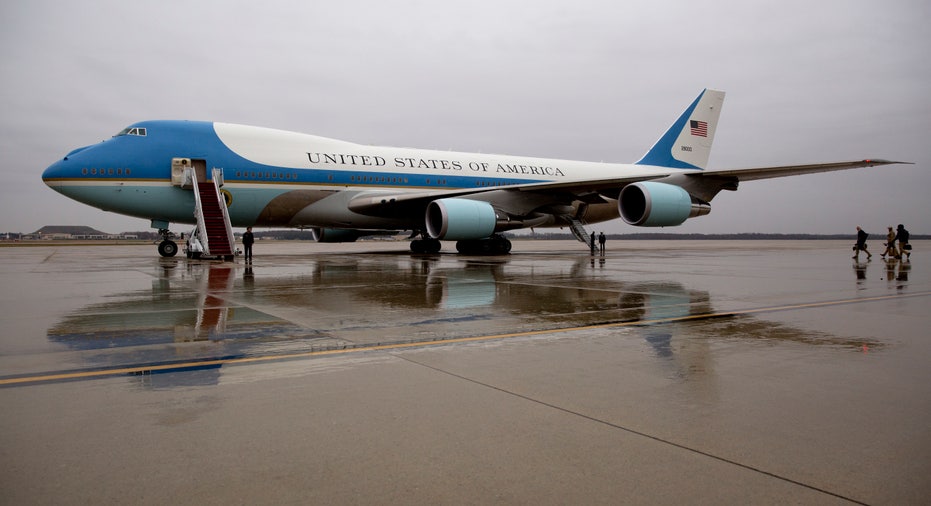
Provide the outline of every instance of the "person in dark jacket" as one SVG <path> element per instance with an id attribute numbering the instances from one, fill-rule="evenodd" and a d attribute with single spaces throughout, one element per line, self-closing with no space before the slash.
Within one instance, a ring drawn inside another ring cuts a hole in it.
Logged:
<path id="1" fill-rule="evenodd" d="M 253 254 L 252 253 L 252 249 L 254 241 L 254 237 L 251 227 L 247 227 L 246 232 L 242 236 L 242 241 L 244 248 L 244 257 L 246 262 L 251 262 Z"/>
<path id="2" fill-rule="evenodd" d="M 910 254 L 911 248 L 908 242 L 909 240 L 909 233 L 902 224 L 899 224 L 897 228 L 896 239 L 898 242 L 898 254 L 895 258 L 901 258 L 904 254 L 906 257 L 906 259 L 910 258 Z"/>
<path id="3" fill-rule="evenodd" d="M 857 226 L 857 241 L 854 249 L 855 255 L 851 258 L 858 259 L 860 250 L 866 252 L 868 256 L 868 260 L 870 260 L 872 255 L 867 249 L 866 241 L 868 237 L 868 233 L 865 232 L 861 227 Z"/>

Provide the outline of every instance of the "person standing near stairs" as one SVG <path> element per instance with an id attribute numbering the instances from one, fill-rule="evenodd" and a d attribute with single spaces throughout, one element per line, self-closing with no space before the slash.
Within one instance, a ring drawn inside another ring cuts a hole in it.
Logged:
<path id="1" fill-rule="evenodd" d="M 247 227 L 246 232 L 242 236 L 242 243 L 244 247 L 244 257 L 246 262 L 251 263 L 252 259 L 252 248 L 254 241 L 254 237 L 251 227 Z"/>

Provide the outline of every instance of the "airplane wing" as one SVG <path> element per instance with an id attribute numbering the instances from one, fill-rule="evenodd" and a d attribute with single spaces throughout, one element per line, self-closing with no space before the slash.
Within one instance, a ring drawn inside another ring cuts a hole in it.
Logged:
<path id="1" fill-rule="evenodd" d="M 348 206 L 350 210 L 364 214 L 371 214 L 387 207 L 408 206 L 424 204 L 439 198 L 460 197 L 494 192 L 523 193 L 537 192 L 565 196 L 575 196 L 577 200 L 584 200 L 585 194 L 593 194 L 612 189 L 617 193 L 625 184 L 664 177 L 669 174 L 652 174 L 619 178 L 533 183 L 514 185 L 503 188 L 499 187 L 476 188 L 452 190 L 440 190 L 405 192 L 375 191 L 362 193 L 352 198 Z"/>
<path id="2" fill-rule="evenodd" d="M 515 201 L 513 211 L 529 210 L 536 206 L 556 202 L 569 203 L 576 200 L 591 203 L 604 202 L 603 197 L 616 199 L 622 188 L 629 184 L 643 181 L 658 180 L 672 176 L 681 178 L 670 183 L 679 185 L 708 201 L 723 188 L 735 189 L 738 182 L 893 164 L 912 164 L 907 162 L 876 159 L 853 161 L 754 168 L 690 171 L 686 172 L 669 170 L 642 172 L 624 177 L 536 183 L 500 187 L 406 192 L 377 191 L 361 193 L 350 200 L 349 209 L 358 213 L 371 215 L 407 213 L 411 208 L 424 206 L 431 201 L 439 198 L 462 197 L 494 192 L 510 194 L 493 199 L 497 202 L 511 199 Z"/>
<path id="3" fill-rule="evenodd" d="M 856 161 L 840 162 L 818 164 L 796 165 L 742 169 L 718 170 L 708 169 L 697 175 L 733 177 L 740 181 L 747 181 L 798 175 L 833 171 L 893 164 L 914 164 L 910 162 L 906 162 L 877 159 L 868 159 Z"/>

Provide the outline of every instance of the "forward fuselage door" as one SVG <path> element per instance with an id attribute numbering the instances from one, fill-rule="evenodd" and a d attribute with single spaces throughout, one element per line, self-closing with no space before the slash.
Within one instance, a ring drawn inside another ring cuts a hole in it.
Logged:
<path id="1" fill-rule="evenodd" d="M 174 186 L 179 186 L 183 189 L 192 189 L 195 177 L 198 183 L 202 183 L 207 182 L 206 160 L 200 159 L 182 158 L 172 158 L 171 177 L 171 181 Z"/>

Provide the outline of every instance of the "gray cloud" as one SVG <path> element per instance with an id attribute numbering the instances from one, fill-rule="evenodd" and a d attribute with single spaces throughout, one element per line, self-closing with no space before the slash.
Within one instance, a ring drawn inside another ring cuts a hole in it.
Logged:
<path id="1" fill-rule="evenodd" d="M 918 164 L 751 183 L 715 198 L 712 213 L 676 229 L 683 232 L 846 232 L 858 223 L 878 234 L 886 224 L 904 222 L 915 232 L 929 232 L 927 189 L 931 187 L 925 138 L 931 129 L 931 68 L 924 54 L 931 41 L 925 29 L 931 17 L 927 2 L 762 2 L 472 2 L 449 6 L 439 2 L 84 2 L 76 5 L 44 0 L 0 6 L 0 66 L 2 77 L 0 231 L 32 231 L 46 224 L 86 224 L 111 232 L 147 229 L 147 221 L 118 216 L 74 203 L 43 186 L 41 170 L 74 148 L 103 140 L 130 123 L 145 119 L 198 119 L 245 123 L 335 137 L 362 143 L 618 162 L 637 160 L 703 87 L 728 91 L 711 163 L 725 168 L 881 157 L 909 160 Z M 620 221 L 605 226 L 606 231 L 631 231 Z"/>

